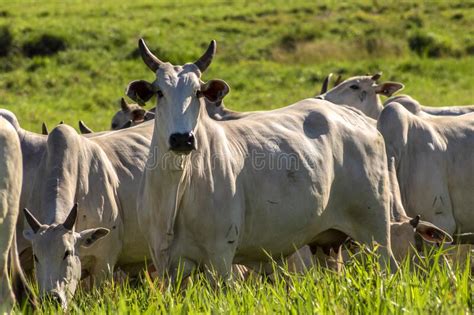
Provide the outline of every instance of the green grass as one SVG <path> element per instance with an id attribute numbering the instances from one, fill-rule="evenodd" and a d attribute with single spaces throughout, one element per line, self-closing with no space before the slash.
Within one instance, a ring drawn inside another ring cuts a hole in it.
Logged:
<path id="1" fill-rule="evenodd" d="M 154 52 L 162 59 L 177 64 L 194 61 L 205 49 L 212 38 L 218 41 L 218 54 L 203 79 L 219 78 L 227 81 L 233 90 L 224 101 L 229 108 L 240 111 L 277 108 L 314 95 L 319 91 L 324 77 L 330 72 L 341 73 L 344 77 L 384 71 L 382 79 L 400 81 L 406 85 L 404 93 L 410 94 L 424 104 L 436 106 L 474 103 L 474 2 L 461 0 L 441 1 L 285 1 L 164 1 L 145 0 L 123 1 L 12 1 L 0 0 L 0 107 L 12 110 L 26 129 L 40 132 L 42 120 L 51 128 L 62 120 L 76 127 L 80 118 L 96 131 L 108 129 L 112 115 L 118 108 L 126 86 L 133 79 L 153 79 L 137 53 L 137 38 L 144 37 Z M 78 313 L 220 313 L 414 313 L 473 313 L 473 279 L 466 268 L 451 275 L 447 266 L 425 267 L 415 272 L 407 265 L 393 276 L 384 275 L 369 257 L 365 264 L 350 263 L 343 275 L 315 269 L 304 275 L 292 275 L 282 272 L 273 283 L 257 278 L 215 289 L 199 276 L 185 291 L 170 290 L 162 292 L 157 285 L 144 280 L 132 285 L 107 284 L 95 291 L 78 293 L 71 309 Z M 54 307 L 46 302 L 38 313 L 51 313 Z"/>
<path id="2" fill-rule="evenodd" d="M 233 90 L 225 100 L 228 107 L 237 110 L 249 110 L 281 107 L 315 94 L 328 71 L 342 73 L 345 77 L 383 70 L 385 79 L 402 81 L 406 86 L 405 91 L 425 104 L 437 106 L 474 103 L 473 89 L 474 85 L 474 4 L 468 1 L 353 1 L 345 3 L 338 1 L 252 1 L 248 2 L 202 1 L 167 1 L 161 2 L 142 0 L 117 2 L 118 1 L 69 1 L 65 3 L 20 1 L 0 3 L 0 27 L 5 26 L 9 31 L 7 36 L 0 30 L 0 41 L 8 54 L 0 59 L 0 106 L 14 111 L 25 128 L 39 132 L 42 120 L 51 127 L 63 120 L 75 126 L 80 118 L 95 130 L 109 129 L 111 115 L 118 109 L 118 101 L 129 81 L 136 79 L 153 79 L 137 54 L 137 39 L 142 35 L 160 58 L 178 64 L 195 60 L 204 50 L 211 39 L 218 41 L 218 54 L 204 79 L 221 78 L 228 82 Z M 31 50 L 40 54 L 44 35 L 55 38 L 63 49 L 52 55 L 38 55 L 30 58 Z"/>
<path id="3" fill-rule="evenodd" d="M 316 267 L 304 274 L 289 273 L 286 267 L 275 267 L 275 277 L 271 280 L 255 275 L 244 281 L 213 285 L 202 275 L 195 275 L 189 284 L 164 288 L 158 281 L 154 282 L 144 276 L 134 284 L 109 282 L 91 292 L 79 292 L 70 306 L 70 312 L 81 314 L 151 314 L 164 313 L 175 314 L 192 313 L 259 314 L 272 313 L 295 314 L 424 314 L 428 313 L 441 314 L 472 314 L 474 299 L 473 293 L 474 285 L 468 262 L 464 268 L 456 268 L 452 262 L 445 262 L 441 256 L 442 250 L 434 250 L 416 264 L 407 259 L 398 272 L 393 275 L 388 275 L 380 269 L 375 254 L 366 252 L 357 259 L 350 260 L 342 274 L 337 274 L 329 270 Z M 53 304 L 45 302 L 41 304 L 38 314 L 48 314 L 59 311 Z"/>

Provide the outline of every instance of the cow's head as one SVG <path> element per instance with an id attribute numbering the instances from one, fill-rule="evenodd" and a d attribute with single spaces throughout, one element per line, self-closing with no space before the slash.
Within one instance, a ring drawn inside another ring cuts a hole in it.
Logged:
<path id="1" fill-rule="evenodd" d="M 451 243 L 453 240 L 449 234 L 433 224 L 429 222 L 421 220 L 419 215 L 414 218 L 404 217 L 396 221 L 391 222 L 391 245 L 395 258 L 399 261 L 401 261 L 412 253 L 412 249 L 420 249 L 421 242 L 425 242 L 434 244 Z"/>
<path id="2" fill-rule="evenodd" d="M 121 98 L 120 104 L 122 108 L 112 117 L 111 129 L 114 130 L 124 129 L 129 127 L 134 126 L 149 120 L 154 119 L 155 116 L 153 111 L 147 111 L 141 107 L 137 104 L 128 104 L 124 98 Z"/>
<path id="3" fill-rule="evenodd" d="M 383 108 L 378 95 L 392 96 L 396 92 L 404 88 L 403 84 L 396 82 L 389 82 L 377 83 L 381 75 L 380 72 L 372 76 L 359 76 L 348 79 L 326 92 L 315 98 L 327 100 L 335 104 L 347 105 L 352 106 L 360 110 L 370 117 L 377 119 L 380 112 Z"/>
<path id="4" fill-rule="evenodd" d="M 195 137 L 196 127 L 201 111 L 206 106 L 203 97 L 209 101 L 218 104 L 230 90 L 229 86 L 222 80 L 212 80 L 206 83 L 200 80 L 202 74 L 210 64 L 216 51 L 216 42 L 212 41 L 206 51 L 197 61 L 180 66 L 175 66 L 160 60 L 150 52 L 144 41 L 139 39 L 139 49 L 145 64 L 156 74 L 156 79 L 152 84 L 145 81 L 135 81 L 130 83 L 127 89 L 127 95 L 139 103 L 148 101 L 153 95 L 157 95 L 157 104 L 155 112 L 158 118 L 156 123 L 162 143 L 172 151 L 178 154 L 188 154 L 197 148 L 197 142 Z"/>
<path id="5" fill-rule="evenodd" d="M 73 296 L 77 286 L 81 278 L 81 262 L 79 258 L 80 247 L 92 247 L 95 242 L 108 234 L 110 230 L 103 228 L 88 229 L 78 233 L 74 231 L 74 227 L 77 216 L 77 204 L 75 204 L 70 212 L 68 216 L 62 224 L 56 224 L 48 225 L 42 224 L 26 209 L 24 209 L 25 217 L 29 225 L 30 229 L 25 229 L 23 233 L 24 237 L 32 243 L 35 265 L 35 275 L 39 288 L 41 297 L 50 298 L 60 304 L 62 308 L 67 308 L 68 302 Z"/>

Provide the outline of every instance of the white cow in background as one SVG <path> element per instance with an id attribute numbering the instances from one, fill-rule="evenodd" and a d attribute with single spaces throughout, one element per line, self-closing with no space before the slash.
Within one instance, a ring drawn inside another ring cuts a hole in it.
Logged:
<path id="1" fill-rule="evenodd" d="M 393 82 L 387 82 L 377 83 L 382 74 L 378 73 L 372 76 L 360 76 L 352 77 L 346 80 L 327 91 L 329 76 L 325 81 L 320 95 L 316 96 L 317 99 L 323 99 L 331 102 L 335 104 L 352 106 L 360 110 L 369 117 L 377 120 L 385 105 L 393 101 L 398 102 L 414 114 L 424 113 L 434 115 L 459 115 L 474 112 L 474 105 L 458 106 L 433 107 L 420 105 L 418 101 L 409 96 L 405 95 L 395 96 L 388 99 L 383 103 L 380 98 L 380 94 L 389 97 L 404 88 L 403 83 Z"/>
<path id="2" fill-rule="evenodd" d="M 465 234 L 458 242 L 474 243 L 474 213 L 472 209 L 474 202 L 474 113 L 457 116 L 448 116 L 416 115 L 412 113 L 399 103 L 394 102 L 387 105 L 382 112 L 378 121 L 378 128 L 385 139 L 387 155 L 395 157 L 397 174 L 402 200 L 407 213 L 411 215 L 420 214 L 424 219 L 434 223 L 452 235 Z"/>

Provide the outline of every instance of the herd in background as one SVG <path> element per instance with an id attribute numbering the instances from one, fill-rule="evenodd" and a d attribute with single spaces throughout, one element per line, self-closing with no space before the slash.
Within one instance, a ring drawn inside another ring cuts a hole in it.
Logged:
<path id="1" fill-rule="evenodd" d="M 132 278 L 145 268 L 144 261 L 153 261 L 159 277 L 171 277 L 186 276 L 196 269 L 228 278 L 232 273 L 248 272 L 242 265 L 258 272 L 272 273 L 268 255 L 281 264 L 286 256 L 296 270 L 303 270 L 316 262 L 338 270 L 343 262 L 342 249 L 349 239 L 368 246 L 379 245 L 380 263 L 394 271 L 400 261 L 420 247 L 419 236 L 428 243 L 472 244 L 474 240 L 474 113 L 474 106 L 448 106 L 439 108 L 424 106 L 408 95 L 392 95 L 405 87 L 400 82 L 380 82 L 381 75 L 351 77 L 329 89 L 331 76 L 327 77 L 319 95 L 273 111 L 235 112 L 225 108 L 223 100 L 230 87 L 222 80 L 201 81 L 201 76 L 210 64 L 216 50 L 215 40 L 196 62 L 177 67 L 159 60 L 140 39 L 139 48 L 144 62 L 156 76 L 152 83 L 140 79 L 129 84 L 126 94 L 137 103 L 129 105 L 122 97 L 120 110 L 112 118 L 111 131 L 95 132 L 79 121 L 80 134 L 63 122 L 50 131 L 43 123 L 43 135 L 22 129 L 12 111 L 0 110 L 0 159 L 1 269 L 1 304 L 6 310 L 14 303 L 14 293 L 21 299 L 23 271 L 34 274 L 41 296 L 48 296 L 66 309 L 82 279 L 89 277 L 98 285 L 118 267 Z M 157 99 L 156 107 L 147 111 L 143 107 L 155 95 Z M 273 167 L 282 156 L 288 159 L 283 167 Z M 256 156 L 263 157 L 263 165 L 255 166 Z M 380 94 L 389 98 L 382 104 Z"/>

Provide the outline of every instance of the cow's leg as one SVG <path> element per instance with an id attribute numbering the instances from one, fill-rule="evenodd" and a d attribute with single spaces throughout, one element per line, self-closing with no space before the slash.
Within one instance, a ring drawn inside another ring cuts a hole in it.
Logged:
<path id="1" fill-rule="evenodd" d="M 2 255 L 0 262 L 1 269 L 0 272 L 0 310 L 2 313 L 6 313 L 10 312 L 12 305 L 13 307 L 14 297 L 11 285 L 10 286 L 9 276 L 7 270 L 7 262 L 6 255 Z"/>
<path id="2" fill-rule="evenodd" d="M 104 280 L 112 278 L 115 265 L 118 260 L 119 255 L 121 250 L 121 243 L 117 235 L 110 235 L 106 243 L 100 244 L 100 248 L 94 249 L 94 254 L 95 260 L 93 264 L 90 269 L 91 279 L 94 286 L 100 285 Z"/>
<path id="3" fill-rule="evenodd" d="M 93 286 L 98 286 L 104 281 L 112 278 L 115 264 L 116 260 L 102 259 L 98 259 L 92 267 L 90 271 L 91 275 L 91 279 Z"/>
<path id="4" fill-rule="evenodd" d="M 195 262 L 185 258 L 180 258 L 179 261 L 172 263 L 170 268 L 169 275 L 171 283 L 174 285 L 181 282 L 192 274 L 192 272 L 196 269 L 197 265 Z"/>
<path id="5" fill-rule="evenodd" d="M 371 248 L 378 245 L 379 262 L 384 269 L 388 269 L 393 273 L 399 268 L 391 250 L 390 235 L 390 226 L 388 221 L 383 220 L 383 216 L 374 216 L 369 220 L 365 220 L 352 230 L 350 235 L 354 240 Z"/>

